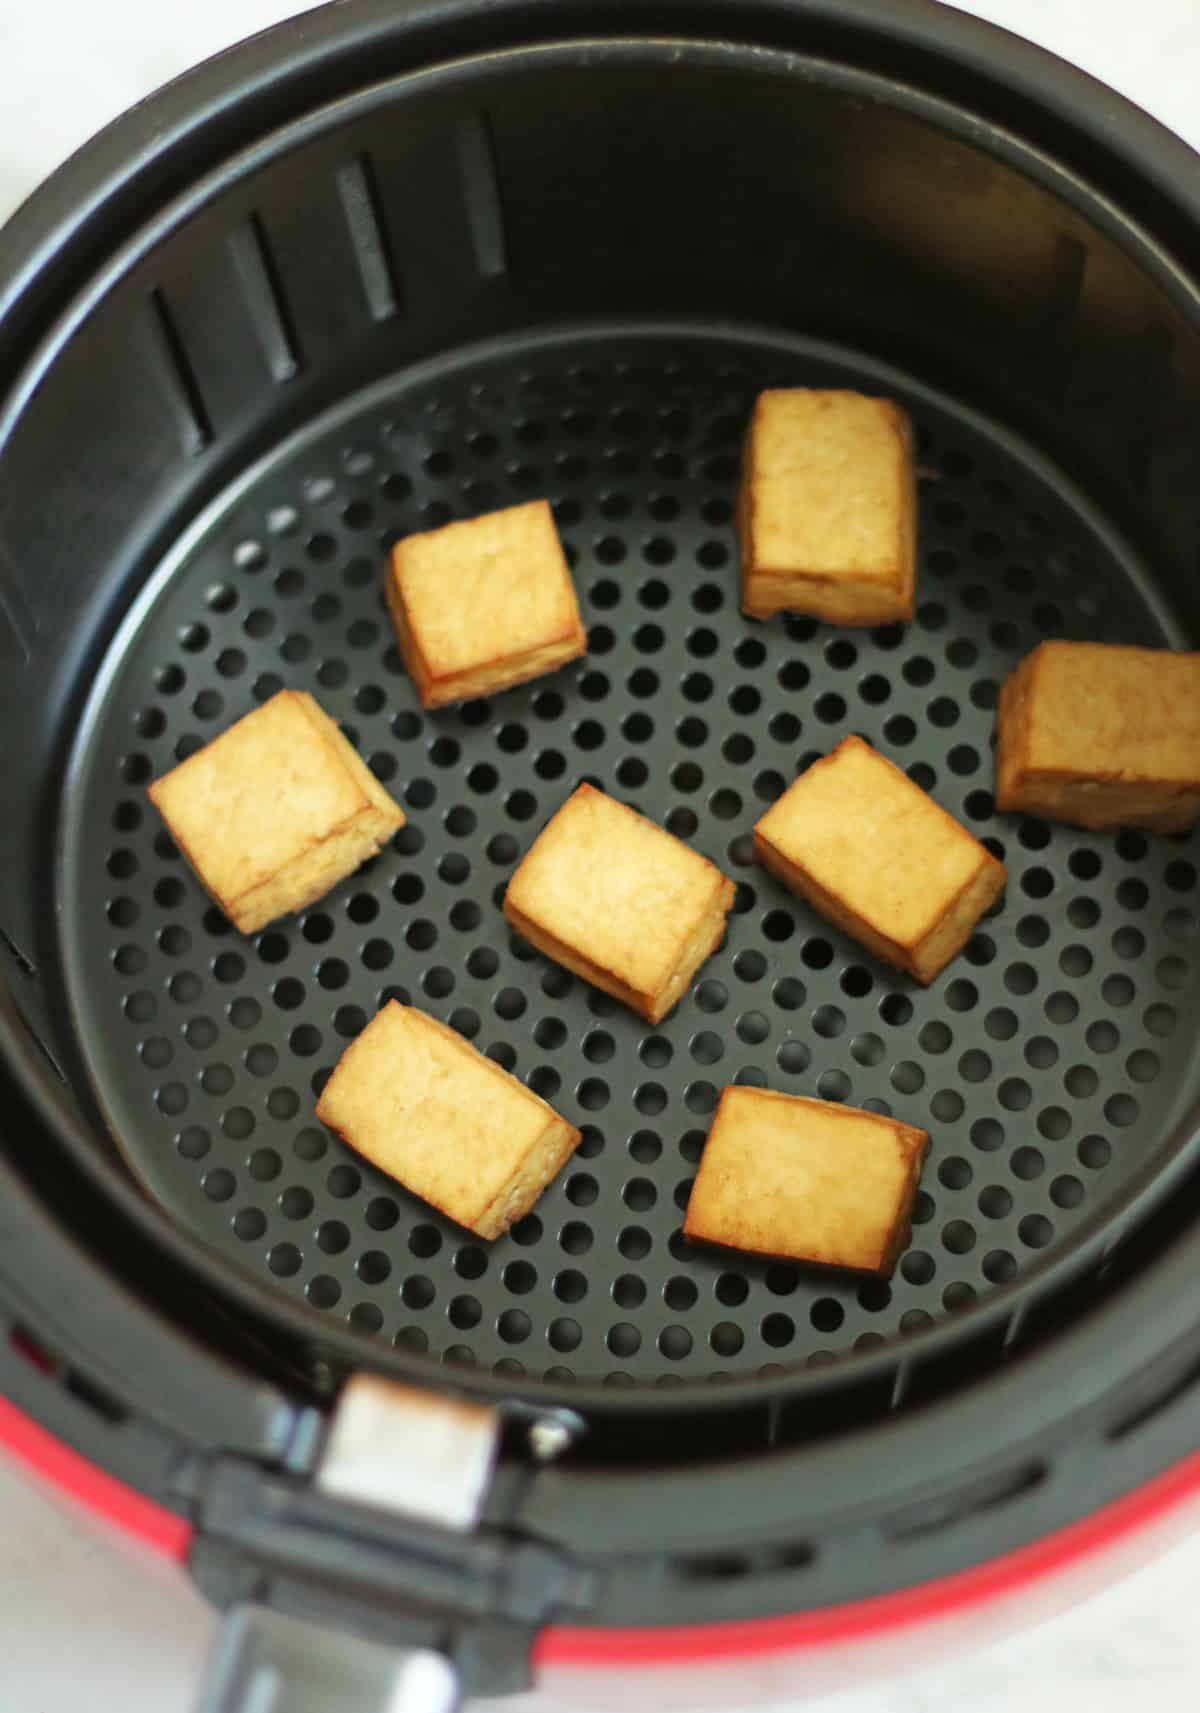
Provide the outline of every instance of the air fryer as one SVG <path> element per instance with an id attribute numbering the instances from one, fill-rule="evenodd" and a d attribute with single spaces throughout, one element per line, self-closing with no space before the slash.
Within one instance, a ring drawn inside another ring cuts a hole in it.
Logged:
<path id="1" fill-rule="evenodd" d="M 1199 644 L 1200 174 L 1186 147 L 1083 75 L 1003 33 L 922 1 L 351 0 L 296 19 L 207 64 L 120 120 L 50 180 L 0 235 L 0 1078 L 0 1380 L 5 1438 L 181 1557 L 228 1620 L 203 1706 L 244 1713 L 272 1682 L 283 1710 L 430 1708 L 526 1685 L 533 1671 L 789 1650 L 946 1610 L 1192 1491 L 1197 1417 L 1197 839 L 1102 835 L 995 812 L 991 752 L 998 684 L 1045 637 Z M 919 430 L 920 562 L 915 621 L 871 631 L 741 615 L 732 519 L 742 435 L 757 391 L 784 384 L 848 386 L 900 399 Z M 407 824 L 382 854 L 310 909 L 243 940 L 204 895 L 144 797 L 145 784 L 282 686 L 311 689 L 406 809 Z M 868 737 L 1006 860 L 1008 895 L 928 990 L 881 965 L 753 864 L 751 824 L 807 761 L 853 730 Z M 391 996 L 424 1006 L 548 1098 L 584 1132 L 576 1158 L 506 1238 L 487 1246 L 409 1196 L 315 1122 L 314 1100 L 345 1044 Z M 890 1110 L 933 1135 L 910 1243 L 889 1285 L 684 1244 L 681 1215 L 720 1087 L 735 1081 Z M 669 1018 L 651 1028 L 511 935 L 497 900 L 536 830 L 583 777 L 663 822 L 739 881 L 728 939 Z M 539 495 L 551 499 L 589 624 L 588 657 L 553 676 L 453 710 L 421 711 L 381 605 L 381 563 L 399 535 Z"/>

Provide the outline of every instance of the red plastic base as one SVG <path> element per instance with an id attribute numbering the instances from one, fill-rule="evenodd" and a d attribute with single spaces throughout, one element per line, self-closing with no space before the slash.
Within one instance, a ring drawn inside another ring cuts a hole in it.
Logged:
<path id="1" fill-rule="evenodd" d="M 829 1647 L 918 1626 L 1030 1588 L 1084 1561 L 1124 1544 L 1187 1501 L 1200 1497 L 1200 1455 L 1199 1451 L 1139 1489 L 1086 1518 L 1039 1541 L 978 1566 L 913 1588 L 851 1604 L 792 1615 L 748 1621 L 654 1628 L 547 1628 L 536 1645 L 533 1663 L 540 1668 L 663 1666 Z M 104 1519 L 173 1558 L 186 1559 L 193 1532 L 190 1523 L 89 1463 L 9 1402 L 0 1397 L 0 1444 L 31 1470 Z"/>
<path id="2" fill-rule="evenodd" d="M 167 1555 L 182 1560 L 187 1555 L 193 1532 L 187 1520 L 151 1501 L 103 1471 L 75 1452 L 4 1398 L 0 1396 L 0 1444 L 33 1471 L 97 1515 Z"/>

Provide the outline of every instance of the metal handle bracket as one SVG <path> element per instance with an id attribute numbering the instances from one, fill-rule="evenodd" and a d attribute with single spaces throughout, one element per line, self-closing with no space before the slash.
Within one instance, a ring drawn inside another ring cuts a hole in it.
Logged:
<path id="1" fill-rule="evenodd" d="M 333 1713 L 455 1713 L 460 1705 L 458 1674 L 447 1658 L 431 1649 L 390 1647 L 258 1606 L 240 1605 L 227 1614 L 195 1713 Z"/>

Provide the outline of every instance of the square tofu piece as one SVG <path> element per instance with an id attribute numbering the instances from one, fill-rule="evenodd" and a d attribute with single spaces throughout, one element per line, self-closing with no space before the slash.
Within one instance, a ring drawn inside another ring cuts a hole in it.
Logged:
<path id="1" fill-rule="evenodd" d="M 1200 653 L 1179 653 L 1116 645 L 1051 641 L 1037 647 L 1006 680 L 999 699 L 996 803 L 1001 811 L 1019 811 L 1096 830 L 1130 826 L 1161 834 L 1187 831 L 1200 817 Z"/>
<path id="2" fill-rule="evenodd" d="M 503 903 L 510 923 L 539 950 L 656 1023 L 677 1003 L 698 968 L 719 946 L 736 888 L 713 864 L 649 820 L 585 783 L 579 787 L 547 824 L 512 877 Z"/>
<path id="3" fill-rule="evenodd" d="M 960 949 L 1005 886 L 1007 870 L 963 827 L 890 762 L 857 736 L 848 736 L 827 756 L 813 763 L 757 823 L 754 838 L 757 859 L 790 888 L 883 959 L 928 984 Z"/>
<path id="4" fill-rule="evenodd" d="M 910 1235 L 911 1214 L 929 1134 L 893 1119 L 844 1106 L 750 1087 L 730 1086 L 722 1094 L 691 1192 L 683 1227 L 685 1237 L 759 1254 L 890 1275 Z"/>
<path id="5" fill-rule="evenodd" d="M 764 619 L 782 608 L 843 625 L 873 625 L 912 618 L 915 572 L 916 504 L 912 428 L 907 414 L 891 400 L 836 390 L 781 389 L 764 391 L 757 399 L 745 445 L 737 519 L 741 550 L 742 607 L 749 616 Z"/>
<path id="6" fill-rule="evenodd" d="M 199 878 L 234 925 L 248 935 L 276 918 L 312 904 L 369 857 L 405 822 L 403 814 L 334 723 L 307 692 L 283 690 L 148 787 L 148 795 Z"/>
<path id="7" fill-rule="evenodd" d="M 366 1159 L 462 1226 L 489 1240 L 499 1237 L 528 1210 L 577 1146 L 581 1134 L 531 1091 L 445 1025 L 415 1009 L 390 1001 L 346 1049 L 321 1093 L 316 1116 Z"/>
<path id="8" fill-rule="evenodd" d="M 401 654 L 425 707 L 436 707 L 493 693 L 553 670 L 586 652 L 586 638 L 571 577 L 548 502 L 542 499 L 404 538 L 395 545 L 386 575 L 386 594 Z"/>

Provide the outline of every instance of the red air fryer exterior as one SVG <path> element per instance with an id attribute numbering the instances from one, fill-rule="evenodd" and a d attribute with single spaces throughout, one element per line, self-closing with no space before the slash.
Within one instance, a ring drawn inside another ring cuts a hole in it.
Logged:
<path id="1" fill-rule="evenodd" d="M 647 1707 L 677 1703 L 718 1705 L 737 1689 L 733 1675 L 753 1663 L 771 1664 L 783 1681 L 802 1682 L 809 1694 L 919 1663 L 930 1657 L 1046 1618 L 1099 1590 L 1192 1530 L 1200 1516 L 1200 1458 L 1200 1451 L 1126 1497 L 1036 1543 L 957 1574 L 860 1603 L 748 1622 L 646 1629 L 551 1626 L 541 1634 L 532 1663 L 540 1686 L 564 1699 L 602 1705 L 619 1674 L 623 1700 L 645 1694 Z M 89 1462 L 7 1401 L 0 1398 L 0 1444 L 32 1474 L 101 1519 L 167 1557 L 186 1562 L 193 1532 L 184 1518 L 152 1502 Z"/>

